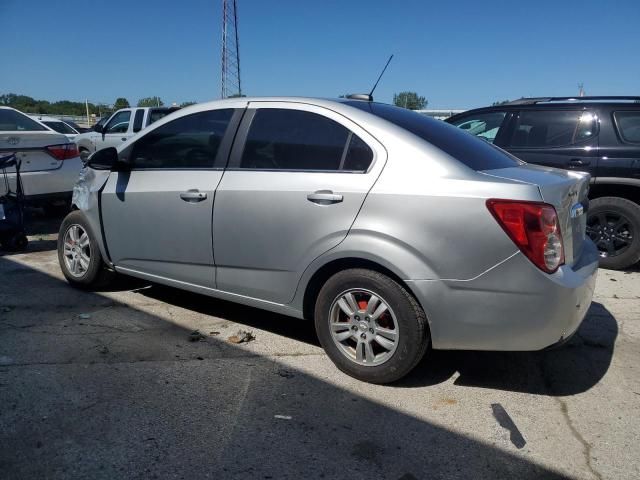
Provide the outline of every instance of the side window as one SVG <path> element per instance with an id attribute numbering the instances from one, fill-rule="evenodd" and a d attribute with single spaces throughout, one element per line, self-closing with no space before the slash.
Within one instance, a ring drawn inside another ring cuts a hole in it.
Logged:
<path id="1" fill-rule="evenodd" d="M 366 170 L 371 162 L 373 155 L 371 150 L 364 142 L 342 125 L 326 117 L 310 112 L 285 109 L 258 109 L 251 123 L 239 168 L 250 169 L 327 171 L 348 170 Z"/>
<path id="2" fill-rule="evenodd" d="M 201 112 L 178 118 L 147 133 L 134 144 L 131 156 L 133 168 L 156 169 L 187 169 L 212 168 L 222 140 L 233 114 L 234 109 L 225 109 Z"/>
<path id="3" fill-rule="evenodd" d="M 144 110 L 142 109 L 137 109 L 135 115 L 134 119 L 133 132 L 135 133 L 139 132 L 142 128 L 143 121 L 144 115 Z"/>
<path id="4" fill-rule="evenodd" d="M 126 133 L 128 130 L 129 123 L 131 115 L 131 111 L 121 111 L 116 114 L 109 122 L 106 128 L 105 133 Z"/>
<path id="5" fill-rule="evenodd" d="M 507 112 L 501 111 L 503 112 L 494 112 L 480 113 L 473 115 L 463 117 L 451 123 L 455 126 L 463 130 L 491 143 L 494 143 L 495 139 L 499 132 Z"/>
<path id="6" fill-rule="evenodd" d="M 628 111 L 624 112 L 614 112 L 615 124 L 621 138 L 625 141 L 631 143 L 640 143 L 640 111 Z"/>
<path id="7" fill-rule="evenodd" d="M 537 110 L 535 111 L 521 111 L 517 119 L 510 141 L 509 146 L 517 148 L 539 148 L 565 146 L 575 144 L 594 136 L 597 130 L 597 118 L 593 113 L 586 111 L 546 110 Z"/>

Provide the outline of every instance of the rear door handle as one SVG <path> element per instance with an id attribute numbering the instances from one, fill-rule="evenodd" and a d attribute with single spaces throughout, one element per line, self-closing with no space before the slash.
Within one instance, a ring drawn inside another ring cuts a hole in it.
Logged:
<path id="1" fill-rule="evenodd" d="M 187 191 L 180 193 L 180 198 L 186 202 L 195 203 L 203 201 L 207 198 L 207 194 L 196 189 L 192 189 Z"/>
<path id="2" fill-rule="evenodd" d="M 590 164 L 590 160 L 584 160 L 576 158 L 569 160 L 569 165 L 572 166 L 585 166 Z"/>
<path id="3" fill-rule="evenodd" d="M 307 199 L 313 203 L 321 205 L 328 205 L 343 202 L 343 195 L 338 194 L 334 194 L 332 190 L 320 190 L 307 195 Z"/>

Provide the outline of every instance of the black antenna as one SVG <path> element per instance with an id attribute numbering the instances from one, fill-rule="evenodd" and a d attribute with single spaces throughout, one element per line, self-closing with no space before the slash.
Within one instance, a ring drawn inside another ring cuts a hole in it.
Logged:
<path id="1" fill-rule="evenodd" d="M 373 101 L 373 96 L 372 98 L 373 93 L 377 87 L 377 86 L 379 82 L 386 70 L 394 55 L 392 54 L 389 58 L 372 89 L 371 90 L 369 94 L 369 96 L 371 100 L 369 101 Z"/>

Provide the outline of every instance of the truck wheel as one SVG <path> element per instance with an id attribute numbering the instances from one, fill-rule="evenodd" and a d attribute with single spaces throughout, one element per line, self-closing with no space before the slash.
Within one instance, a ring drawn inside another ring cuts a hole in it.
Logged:
<path id="1" fill-rule="evenodd" d="M 94 287 L 104 283 L 105 275 L 105 266 L 96 239 L 81 212 L 76 210 L 66 216 L 61 225 L 58 238 L 58 258 L 61 269 L 65 277 L 71 285 L 82 288 Z"/>
<path id="2" fill-rule="evenodd" d="M 600 197 L 591 201 L 588 213 L 587 226 L 587 232 L 600 251 L 600 267 L 617 270 L 630 267 L 640 260 L 640 205 L 626 199 L 618 197 Z"/>
<path id="3" fill-rule="evenodd" d="M 403 377 L 412 370 L 425 354 L 430 338 L 426 316 L 414 297 L 402 286 L 392 279 L 378 272 L 365 269 L 347 269 L 331 277 L 320 290 L 315 307 L 315 326 L 321 344 L 329 357 L 339 369 L 351 376 L 363 381 L 380 384 L 390 383 Z"/>

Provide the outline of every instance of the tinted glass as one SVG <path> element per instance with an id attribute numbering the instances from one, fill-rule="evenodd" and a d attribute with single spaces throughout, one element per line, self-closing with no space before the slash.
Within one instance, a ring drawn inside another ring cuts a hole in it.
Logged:
<path id="1" fill-rule="evenodd" d="M 172 111 L 165 109 L 161 109 L 163 110 L 151 110 L 149 113 L 149 119 L 148 124 L 151 124 L 162 118 L 170 113 L 172 113 Z"/>
<path id="2" fill-rule="evenodd" d="M 516 148 L 538 148 L 564 146 L 578 143 L 595 135 L 596 131 L 596 117 L 592 113 L 584 111 L 576 111 L 554 110 L 526 111 L 520 112 L 509 145 Z"/>
<path id="3" fill-rule="evenodd" d="M 623 140 L 633 143 L 640 143 L 640 111 L 630 111 L 626 112 L 614 112 L 614 115 L 618 131 Z"/>
<path id="4" fill-rule="evenodd" d="M 240 168 L 287 170 L 339 170 L 349 135 L 349 130 L 332 120 L 317 114 L 303 111 L 283 109 L 257 109 L 249 130 L 241 161 Z"/>
<path id="5" fill-rule="evenodd" d="M 136 111 L 134 119 L 133 132 L 139 132 L 142 128 L 144 114 L 144 110 L 140 109 L 136 110 Z"/>
<path id="6" fill-rule="evenodd" d="M 77 132 L 63 122 L 48 121 L 44 121 L 41 123 L 43 123 L 50 128 L 57 132 L 65 134 L 76 134 Z"/>
<path id="7" fill-rule="evenodd" d="M 221 142 L 233 113 L 233 109 L 225 109 L 197 113 L 176 119 L 146 134 L 135 143 L 131 156 L 134 168 L 168 168 L 177 169 L 212 168 Z"/>
<path id="8" fill-rule="evenodd" d="M 438 148 L 474 170 L 486 170 L 513 167 L 520 164 L 517 160 L 485 141 L 468 134 L 461 130 L 440 120 L 436 120 L 410 110 L 378 103 L 359 101 L 348 101 L 344 103 L 371 113 L 388 121 L 408 131 Z"/>
<path id="9" fill-rule="evenodd" d="M 128 130 L 131 113 L 130 111 L 123 111 L 115 114 L 113 118 L 108 122 L 105 133 L 126 133 Z"/>
<path id="10" fill-rule="evenodd" d="M 467 132 L 493 144 L 506 115 L 506 112 L 489 112 L 471 115 L 456 119 L 451 124 Z"/>
<path id="11" fill-rule="evenodd" d="M 2 108 L 4 109 L 0 109 L 0 131 L 47 131 L 47 128 L 28 117 L 14 110 Z"/>
<path id="12" fill-rule="evenodd" d="M 347 152 L 341 169 L 352 171 L 366 171 L 369 167 L 373 158 L 373 153 L 370 147 L 361 139 L 357 135 L 352 134 Z"/>

